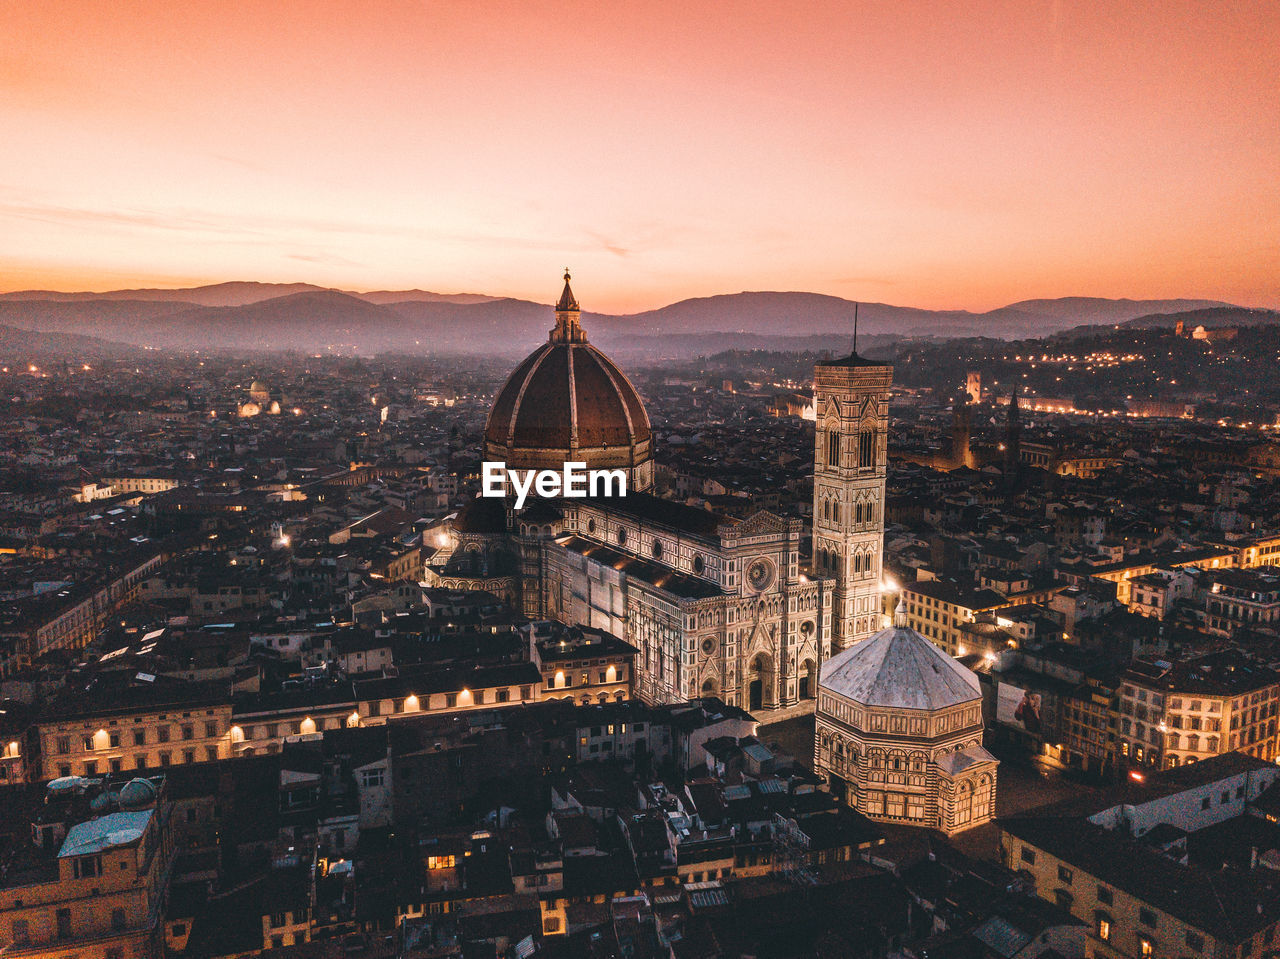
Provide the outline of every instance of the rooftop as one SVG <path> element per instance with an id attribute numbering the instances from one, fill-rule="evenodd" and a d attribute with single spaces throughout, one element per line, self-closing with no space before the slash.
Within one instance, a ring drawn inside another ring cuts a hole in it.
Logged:
<path id="1" fill-rule="evenodd" d="M 913 629 L 903 626 L 894 626 L 881 631 L 874 636 L 834 656 L 822 665 L 820 676 L 820 687 L 865 705 L 926 710 L 936 710 L 982 698 L 977 676 Z"/>
<path id="2" fill-rule="evenodd" d="M 114 812 L 73 826 L 68 831 L 59 853 L 59 858 L 88 855 L 101 852 L 107 849 L 130 845 L 143 837 L 155 809 L 142 810 Z"/>

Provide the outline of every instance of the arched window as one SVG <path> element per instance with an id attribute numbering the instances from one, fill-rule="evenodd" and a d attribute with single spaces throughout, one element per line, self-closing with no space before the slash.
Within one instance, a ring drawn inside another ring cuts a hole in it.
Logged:
<path id="1" fill-rule="evenodd" d="M 992 790 L 992 784 L 989 776 L 984 775 L 979 780 L 974 798 L 974 816 L 982 818 L 989 818 L 991 814 Z"/>
<path id="2" fill-rule="evenodd" d="M 834 468 L 839 466 L 840 450 L 840 433 L 836 427 L 830 426 L 827 433 L 827 465 Z"/>
<path id="3" fill-rule="evenodd" d="M 965 781 L 960 784 L 958 788 L 955 810 L 955 822 L 958 826 L 971 822 L 973 814 L 973 787 L 971 782 Z"/>
<path id="4" fill-rule="evenodd" d="M 871 468 L 875 466 L 875 452 L 876 438 L 873 426 L 864 426 L 859 436 L 859 468 Z"/>

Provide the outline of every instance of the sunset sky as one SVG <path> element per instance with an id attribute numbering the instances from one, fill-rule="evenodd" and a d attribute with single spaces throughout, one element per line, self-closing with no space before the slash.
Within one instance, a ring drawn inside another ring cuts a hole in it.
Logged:
<path id="1" fill-rule="evenodd" d="M 1206 297 L 1280 308 L 1280 3 L 1007 1 L 1003 2 L 513 2 L 125 2 L 8 0 L 0 11 L 0 290 L 181 286 L 235 279 L 301 281 L 361 290 L 414 287 L 553 300 L 567 264 L 585 309 L 619 312 L 653 308 L 685 297 L 749 289 L 806 290 L 919 307 L 983 309 L 1038 296 Z"/>

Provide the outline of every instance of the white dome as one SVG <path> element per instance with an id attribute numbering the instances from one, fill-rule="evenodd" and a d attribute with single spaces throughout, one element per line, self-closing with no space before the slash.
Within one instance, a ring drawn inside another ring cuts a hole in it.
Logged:
<path id="1" fill-rule="evenodd" d="M 819 683 L 821 688 L 867 706 L 930 710 L 941 709 L 982 698 L 977 676 L 913 629 L 905 626 L 892 626 L 834 656 L 822 665 Z"/>

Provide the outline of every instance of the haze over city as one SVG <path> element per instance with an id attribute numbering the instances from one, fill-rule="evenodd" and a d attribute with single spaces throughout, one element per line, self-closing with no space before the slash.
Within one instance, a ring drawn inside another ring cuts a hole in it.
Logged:
<path id="1" fill-rule="evenodd" d="M 546 300 L 548 272 L 569 264 L 591 283 L 590 309 L 624 314 L 695 296 L 746 290 L 804 290 L 917 307 L 986 310 L 1033 296 L 1188 297 L 1267 307 L 1280 306 L 1280 179 L 1277 175 L 1280 11 L 1274 4 L 1138 3 L 1091 5 L 1042 1 L 930 6 L 835 2 L 792 5 L 521 3 L 426 4 L 6 4 L 0 46 L 0 114 L 7 140 L 0 162 L 0 289 L 80 290 L 190 286 L 229 280 L 300 281 L 355 290 L 416 288 Z"/>

